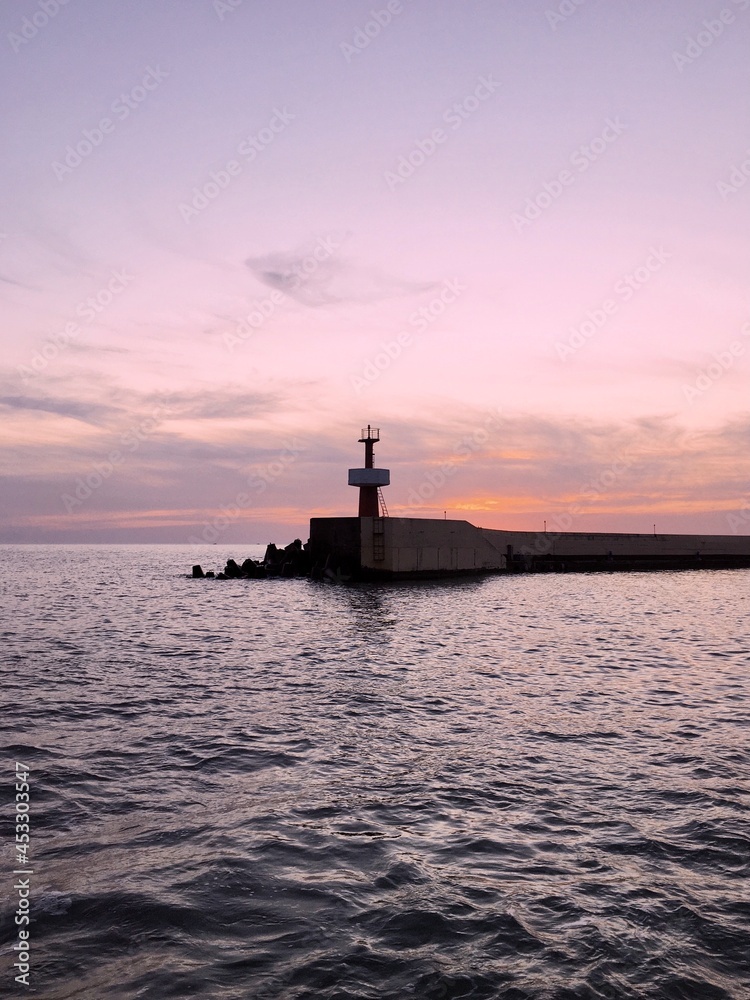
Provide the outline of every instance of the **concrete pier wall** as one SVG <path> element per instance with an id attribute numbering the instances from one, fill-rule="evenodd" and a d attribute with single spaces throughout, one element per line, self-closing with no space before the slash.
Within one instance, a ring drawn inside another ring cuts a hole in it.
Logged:
<path id="1" fill-rule="evenodd" d="M 429 519 L 389 518 L 363 519 L 362 530 L 361 561 L 362 567 L 399 575 L 414 574 L 466 573 L 505 569 L 505 557 L 492 540 L 467 521 Z"/>
<path id="2" fill-rule="evenodd" d="M 750 536 L 738 536 L 570 532 L 558 533 L 511 532 L 488 529 L 482 529 L 495 545 L 510 554 L 510 568 L 595 569 L 618 568 L 684 568 L 692 566 L 750 566 Z"/>
<path id="3" fill-rule="evenodd" d="M 362 569 L 361 554 L 361 519 L 357 517 L 342 518 L 311 518 L 310 523 L 310 534 L 309 549 L 312 562 L 320 566 L 326 565 L 333 569 L 339 569 L 345 573 L 357 573 Z"/>
<path id="4" fill-rule="evenodd" d="M 359 518 L 315 518 L 310 521 L 310 548 L 314 560 L 356 575 L 389 578 L 431 576 L 507 571 L 512 572 L 555 570 L 653 569 L 750 566 L 750 536 L 679 535 L 569 532 L 565 533 L 521 532 L 479 528 L 464 520 L 363 517 Z"/>

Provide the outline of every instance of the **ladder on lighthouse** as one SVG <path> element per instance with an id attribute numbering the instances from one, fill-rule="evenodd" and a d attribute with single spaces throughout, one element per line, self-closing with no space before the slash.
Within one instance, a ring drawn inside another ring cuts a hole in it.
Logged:
<path id="1" fill-rule="evenodd" d="M 387 517 L 389 516 L 386 504 L 384 498 L 382 490 L 379 486 L 377 489 L 378 496 L 383 517 Z"/>
<path id="2" fill-rule="evenodd" d="M 385 539 L 384 518 L 389 516 L 381 488 L 379 486 L 377 490 L 381 513 L 379 517 L 373 519 L 373 557 L 376 562 L 382 562 L 385 558 Z"/>
<path id="3" fill-rule="evenodd" d="M 384 498 L 379 486 L 377 490 L 381 513 L 377 518 L 373 518 L 373 559 L 377 562 L 382 562 L 385 558 L 385 539 L 384 518 L 388 517 L 388 513 Z"/>

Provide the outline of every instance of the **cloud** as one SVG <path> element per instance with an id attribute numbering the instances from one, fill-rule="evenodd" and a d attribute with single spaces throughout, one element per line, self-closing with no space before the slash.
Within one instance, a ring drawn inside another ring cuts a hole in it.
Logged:
<path id="1" fill-rule="evenodd" d="M 233 418 L 254 418 L 268 415 L 284 407 L 288 397 L 284 391 L 271 392 L 251 391 L 239 387 L 229 386 L 219 389 L 180 391 L 167 393 L 164 398 L 172 417 L 181 419 L 202 420 L 211 420 Z"/>
<path id="2" fill-rule="evenodd" d="M 0 405 L 12 410 L 22 410 L 37 411 L 67 417 L 97 426 L 107 423 L 114 413 L 122 412 L 117 408 L 109 405 L 48 396 L 12 395 L 0 395 Z"/>
<path id="3" fill-rule="evenodd" d="M 508 503 L 520 510 L 557 510 L 581 498 L 591 506 L 625 511 L 634 505 L 642 509 L 716 511 L 744 493 L 750 477 L 750 416 L 737 419 L 706 432 L 693 432 L 681 426 L 674 418 L 659 416 L 620 422 L 607 422 L 576 418 L 544 418 L 531 415 L 476 411 L 452 412 L 446 405 L 441 413 L 416 421 L 396 422 L 381 430 L 382 438 L 376 464 L 392 468 L 392 483 L 403 497 L 422 483 L 440 481 L 440 469 L 451 469 L 440 489 L 425 504 L 425 514 L 432 508 L 454 507 L 472 497 L 474 510 L 491 510 Z M 390 488 L 394 503 L 388 505 L 397 510 L 396 492 Z"/>
<path id="4" fill-rule="evenodd" d="M 21 380 L 16 372 L 6 368 L 0 371 L 0 405 L 15 411 L 34 411 L 68 417 L 106 428 L 138 418 L 157 406 L 172 419 L 199 421 L 265 417 L 295 406 L 295 401 L 304 390 L 304 386 L 286 382 L 269 390 L 253 389 L 232 383 L 220 385 L 199 383 L 175 390 L 145 391 L 122 385 L 115 377 L 93 369 L 78 368 L 73 371 L 45 373 L 37 386 L 32 382 L 28 391 L 20 391 Z"/>
<path id="5" fill-rule="evenodd" d="M 295 250 L 276 252 L 246 259 L 245 264 L 260 282 L 283 293 L 302 305 L 314 307 L 344 303 L 370 303 L 396 297 L 419 294 L 438 286 L 435 282 L 419 283 L 396 277 L 371 266 L 355 263 L 338 256 L 343 242 L 342 236 L 319 239 Z"/>
<path id="6" fill-rule="evenodd" d="M 27 288 L 32 287 L 22 282 L 17 281 L 2 274 L 0 274 L 0 282 L 16 287 Z"/>
<path id="7" fill-rule="evenodd" d="M 255 518 L 262 508 L 267 524 L 279 510 L 279 525 L 295 518 L 301 526 L 310 515 L 352 514 L 356 506 L 353 491 L 346 486 L 346 469 L 361 462 L 360 414 L 319 416 L 319 424 L 311 425 L 308 405 L 297 410 L 294 386 L 249 390 L 243 386 L 193 386 L 170 393 L 139 393 L 97 380 L 39 397 L 7 393 L 0 403 L 14 411 L 70 416 L 97 425 L 96 433 L 56 433 L 49 421 L 40 425 L 37 443 L 29 420 L 29 440 L 5 446 L 1 454 L 16 471 L 20 488 L 5 491 L 6 538 L 25 523 L 25 539 L 33 538 L 33 517 L 44 517 L 45 530 L 66 539 L 74 528 L 59 500 L 118 448 L 124 460 L 75 517 L 76 530 L 84 530 L 88 510 L 94 525 L 105 510 L 116 527 L 120 511 L 133 540 L 154 538 L 159 529 L 158 510 L 170 511 L 163 527 L 168 538 L 178 512 L 184 509 L 186 522 L 209 521 L 258 475 L 278 464 L 291 441 L 295 458 L 270 480 L 262 498 L 248 505 L 247 518 Z M 383 422 L 375 463 L 391 469 L 392 486 L 385 493 L 391 513 L 402 516 L 431 516 L 443 507 L 486 527 L 528 527 L 537 518 L 582 505 L 575 524 L 582 528 L 588 517 L 609 516 L 608 530 L 629 530 L 658 512 L 662 524 L 671 516 L 719 517 L 745 494 L 750 474 L 750 414 L 697 433 L 681 426 L 675 418 L 649 417 L 623 422 L 559 418 L 469 408 L 443 401 L 421 410 L 418 419 L 402 415 Z M 447 465 L 453 470 L 421 507 L 410 504 L 410 493 Z M 136 526 L 138 511 L 149 512 L 147 535 Z M 157 405 L 164 407 L 153 420 L 145 420 Z"/>

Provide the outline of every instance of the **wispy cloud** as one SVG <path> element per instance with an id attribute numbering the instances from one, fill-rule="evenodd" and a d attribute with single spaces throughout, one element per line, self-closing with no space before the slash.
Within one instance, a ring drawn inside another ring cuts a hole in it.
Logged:
<path id="1" fill-rule="evenodd" d="M 0 406 L 13 410 L 37 411 L 67 417 L 98 426 L 107 421 L 119 409 L 108 405 L 46 396 L 0 395 Z"/>
<path id="2" fill-rule="evenodd" d="M 236 528 L 241 538 L 242 523 L 270 525 L 277 510 L 279 531 L 294 523 L 303 533 L 310 515 L 353 513 L 355 495 L 346 486 L 346 468 L 360 461 L 356 419 L 344 427 L 333 419 L 309 433 L 306 417 L 293 415 L 286 392 L 253 393 L 235 386 L 225 390 L 185 390 L 165 396 L 166 407 L 132 455 L 126 448 L 139 414 L 145 415 L 156 395 L 131 396 L 125 411 L 120 398 L 100 415 L 90 401 L 55 398 L 32 400 L 3 397 L 3 404 L 23 413 L 31 407 L 43 414 L 102 420 L 95 434 L 54 440 L 54 462 L 43 440 L 34 458 L 33 440 L 23 450 L 20 488 L 5 491 L 6 538 L 18 537 L 11 528 L 40 526 L 64 539 L 84 527 L 90 510 L 92 527 L 105 524 L 136 534 L 141 524 L 156 532 L 163 509 L 165 538 L 176 524 L 204 523 L 245 488 L 253 469 L 276 460 L 281 448 L 305 444 L 289 473 L 276 479 L 258 503 L 249 503 Z M 554 515 L 574 502 L 582 508 L 579 527 L 589 518 L 605 518 L 608 530 L 626 530 L 659 513 L 660 520 L 698 514 L 710 518 L 735 507 L 750 477 L 750 414 L 701 432 L 689 431 L 673 419 L 658 416 L 623 422 L 541 417 L 444 406 L 415 420 L 402 416 L 386 422 L 375 462 L 391 469 L 392 484 L 386 497 L 393 514 L 431 516 L 444 507 L 485 527 L 535 527 L 539 516 Z M 71 482 L 104 460 L 114 447 L 128 456 L 71 522 L 58 512 L 60 493 L 71 490 Z M 408 502 L 410 491 L 449 463 L 454 469 L 420 511 Z M 0 457 L 12 458 L 13 447 L 0 448 Z"/>
<path id="3" fill-rule="evenodd" d="M 305 306 L 316 307 L 350 302 L 369 303 L 401 296 L 417 295 L 435 287 L 435 283 L 415 282 L 389 274 L 374 266 L 359 264 L 341 257 L 339 253 L 346 237 L 326 237 L 289 251 L 280 251 L 246 259 L 245 264 L 260 282 L 289 296 L 295 301 Z"/>
<path id="4" fill-rule="evenodd" d="M 30 286 L 24 283 L 8 277 L 6 275 L 0 274 L 0 282 L 11 286 L 25 288 L 29 288 Z"/>

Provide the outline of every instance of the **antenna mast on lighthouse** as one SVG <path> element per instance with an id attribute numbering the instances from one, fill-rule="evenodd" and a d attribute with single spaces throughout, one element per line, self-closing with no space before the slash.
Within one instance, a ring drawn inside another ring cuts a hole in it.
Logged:
<path id="1" fill-rule="evenodd" d="M 380 517 L 379 500 L 379 488 L 390 485 L 390 470 L 374 468 L 374 444 L 380 440 L 379 428 L 374 428 L 369 425 L 361 431 L 359 442 L 365 444 L 365 468 L 350 469 L 348 475 L 348 484 L 360 488 L 358 517 Z"/>

